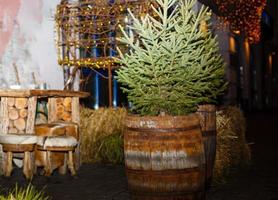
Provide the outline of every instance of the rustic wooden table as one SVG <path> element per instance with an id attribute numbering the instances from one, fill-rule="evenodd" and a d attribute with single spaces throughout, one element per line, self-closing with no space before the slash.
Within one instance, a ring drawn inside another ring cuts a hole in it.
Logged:
<path id="1" fill-rule="evenodd" d="M 20 134 L 34 134 L 35 118 L 36 114 L 37 102 L 41 99 L 46 99 L 48 103 L 48 121 L 49 123 L 57 121 L 65 121 L 74 122 L 79 124 L 80 120 L 79 109 L 79 98 L 84 98 L 89 96 L 89 93 L 84 92 L 61 90 L 51 90 L 29 89 L 0 89 L 0 96 L 1 100 L 0 105 L 0 133 L 3 134 L 15 133 Z M 78 146 L 76 153 L 76 165 L 77 169 L 80 165 L 79 148 Z M 0 156 L 1 162 L 3 159 L 3 152 Z M 0 150 L 2 153 L 2 148 Z"/>

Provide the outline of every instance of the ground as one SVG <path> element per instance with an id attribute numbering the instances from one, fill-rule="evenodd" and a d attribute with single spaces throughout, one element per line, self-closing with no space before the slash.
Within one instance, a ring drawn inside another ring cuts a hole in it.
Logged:
<path id="1" fill-rule="evenodd" d="M 214 187 L 209 191 L 207 196 L 209 200 L 278 200 L 278 144 L 277 146 L 278 138 L 278 113 L 271 111 L 273 112 L 252 114 L 247 115 L 247 141 L 254 144 L 251 145 L 252 155 L 252 163 L 249 170 L 240 172 L 231 180 L 227 184 L 215 187 Z"/>
<path id="2" fill-rule="evenodd" d="M 249 169 L 235 174 L 227 183 L 220 185 L 213 185 L 206 195 L 206 200 L 278 200 L 278 114 L 270 113 L 260 113 L 247 115 L 247 138 L 248 142 L 252 143 L 251 147 L 252 151 L 252 163 Z M 123 166 L 83 164 L 76 177 L 66 176 L 62 176 L 56 173 L 49 178 L 38 176 L 34 177 L 32 183 L 39 189 L 44 188 L 45 192 L 55 200 L 129 200 L 126 180 Z M 28 184 L 22 175 L 21 170 L 16 169 L 11 178 L 0 178 L 0 184 L 2 187 L 2 193 L 5 193 L 8 189 L 13 187 L 16 182 L 20 185 L 24 185 Z"/>

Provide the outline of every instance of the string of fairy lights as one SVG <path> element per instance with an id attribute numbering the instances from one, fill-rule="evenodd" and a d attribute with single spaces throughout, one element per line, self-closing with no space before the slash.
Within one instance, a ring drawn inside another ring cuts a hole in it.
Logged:
<path id="1" fill-rule="evenodd" d="M 255 43 L 260 41 L 261 33 L 261 16 L 264 8 L 266 4 L 266 0 L 215 0 L 215 4 L 216 3 L 221 14 L 221 18 L 230 25 L 231 30 L 236 33 L 243 33 L 248 39 L 250 43 Z"/>
<path id="2" fill-rule="evenodd" d="M 117 41 L 116 38 L 122 36 L 118 26 L 126 27 L 126 32 L 128 32 L 128 25 L 132 23 L 127 11 L 129 8 L 136 16 L 143 15 L 149 11 L 151 2 L 152 1 L 146 0 L 80 0 L 78 1 L 62 1 L 57 7 L 55 19 L 56 23 L 56 42 L 58 57 L 58 63 L 62 66 L 89 67 L 90 68 L 101 68 L 116 67 L 114 59 L 117 56 L 116 47 L 117 46 L 124 50 L 129 48 L 121 46 Z"/>

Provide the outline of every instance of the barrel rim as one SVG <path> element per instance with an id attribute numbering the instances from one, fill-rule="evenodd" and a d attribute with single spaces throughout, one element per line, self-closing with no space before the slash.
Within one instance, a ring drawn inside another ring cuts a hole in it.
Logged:
<path id="1" fill-rule="evenodd" d="M 199 115 L 196 113 L 192 113 L 187 115 L 173 116 L 169 115 L 163 116 L 144 116 L 129 114 L 126 117 L 124 125 L 125 125 L 125 128 L 153 129 L 157 128 L 164 129 L 169 129 L 176 128 L 176 129 L 199 126 L 200 128 L 200 124 Z"/>
<path id="2" fill-rule="evenodd" d="M 128 113 L 126 117 L 129 118 L 150 118 L 152 119 L 163 118 L 167 119 L 165 118 L 188 118 L 194 116 L 198 115 L 197 114 L 195 111 L 194 113 L 190 113 L 185 115 L 163 115 L 165 116 L 159 115 L 155 116 L 149 115 L 142 115 L 130 113 Z"/>
<path id="3" fill-rule="evenodd" d="M 194 126 L 190 126 L 185 128 L 162 128 L 164 129 L 158 128 L 138 128 L 140 127 L 136 128 L 126 127 L 127 130 L 136 132 L 153 133 L 175 133 L 188 131 L 192 130 L 197 129 L 201 126 L 197 125 L 192 125 Z"/>

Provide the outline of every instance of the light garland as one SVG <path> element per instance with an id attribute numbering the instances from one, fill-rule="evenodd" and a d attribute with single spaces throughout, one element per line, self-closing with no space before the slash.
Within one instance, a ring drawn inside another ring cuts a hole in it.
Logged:
<path id="1" fill-rule="evenodd" d="M 89 68 L 106 68 L 109 66 L 115 68 L 117 67 L 115 64 L 115 57 L 111 58 L 106 57 L 90 58 L 80 58 L 75 60 L 71 59 L 68 58 L 70 57 L 64 57 L 63 59 L 59 60 L 58 59 L 58 64 L 64 66 L 72 66 L 83 67 L 85 66 Z"/>
<path id="2" fill-rule="evenodd" d="M 113 68 L 117 67 L 115 63 L 116 50 L 116 46 L 124 48 L 128 51 L 128 47 L 124 47 L 119 44 L 115 38 L 121 36 L 119 29 L 119 25 L 126 28 L 131 19 L 127 19 L 128 15 L 127 9 L 130 9 L 134 14 L 138 16 L 148 12 L 152 1 L 146 0 L 81 0 L 76 2 L 70 3 L 67 1 L 63 1 L 58 5 L 55 18 L 56 24 L 56 44 L 58 56 L 58 63 L 63 66 L 68 66 L 98 68 Z"/>
<path id="3" fill-rule="evenodd" d="M 266 0 L 215 0 L 222 17 L 224 21 L 229 23 L 231 30 L 235 32 L 235 33 L 240 32 L 244 34 L 248 39 L 250 43 L 255 43 L 260 41 L 261 31 L 261 16 L 264 8 L 266 4 Z"/>

